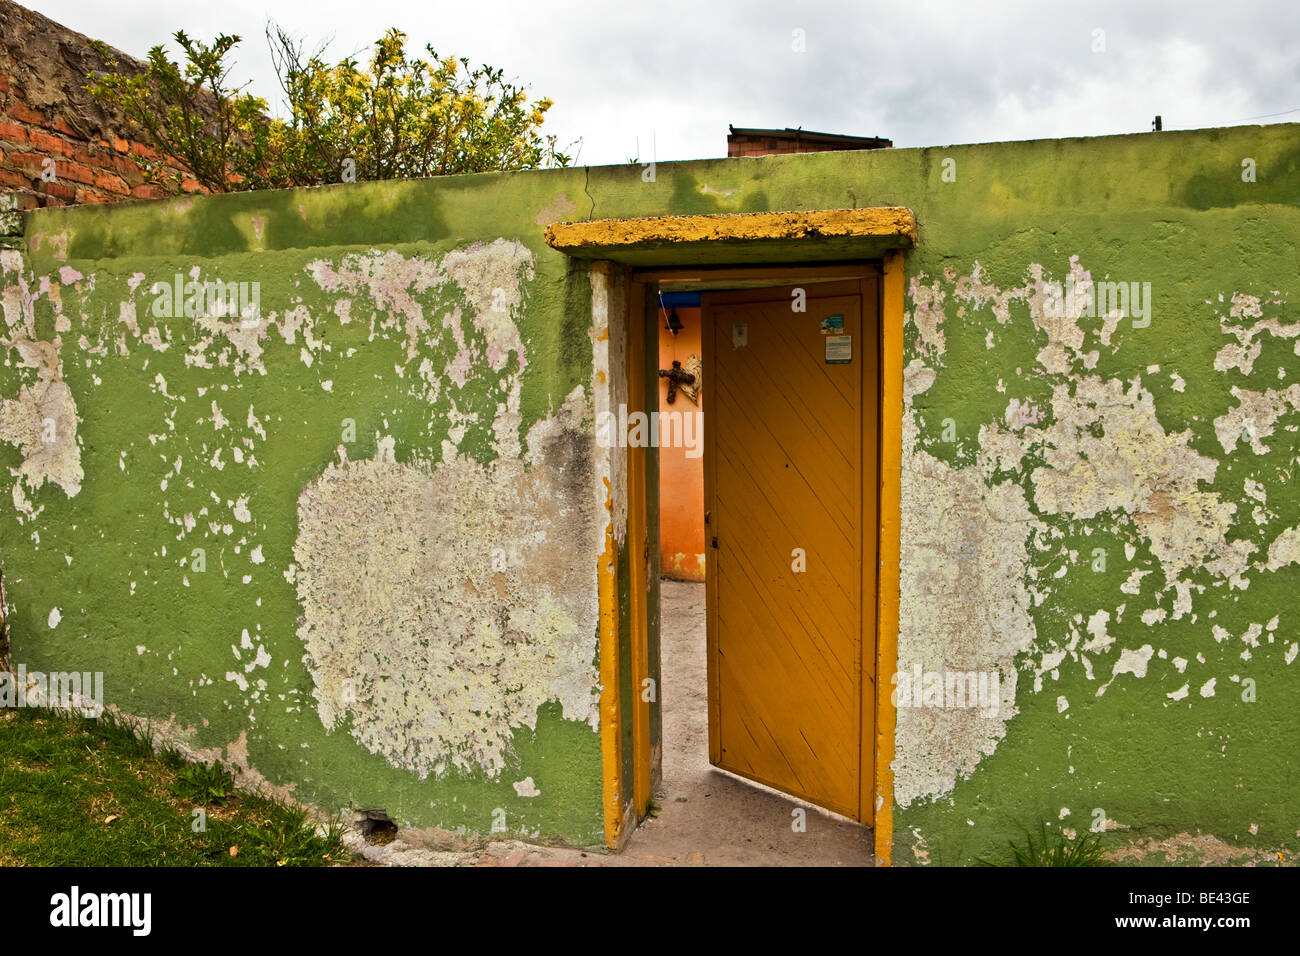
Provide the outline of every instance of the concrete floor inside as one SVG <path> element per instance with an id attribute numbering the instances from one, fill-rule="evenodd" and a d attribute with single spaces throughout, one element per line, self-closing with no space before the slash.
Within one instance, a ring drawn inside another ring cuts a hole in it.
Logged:
<path id="1" fill-rule="evenodd" d="M 653 800 L 661 809 L 639 826 L 621 853 L 607 858 L 604 865 L 873 865 L 872 830 L 794 798 L 711 767 L 708 758 L 705 598 L 705 585 L 665 580 L 661 582 L 661 635 L 663 731 L 663 783 Z M 792 826 L 795 808 L 805 808 L 806 832 L 797 832 Z"/>

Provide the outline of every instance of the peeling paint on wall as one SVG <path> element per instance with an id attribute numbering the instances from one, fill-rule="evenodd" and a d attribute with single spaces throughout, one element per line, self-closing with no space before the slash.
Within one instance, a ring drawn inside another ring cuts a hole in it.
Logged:
<path id="1" fill-rule="evenodd" d="M 331 730 L 345 722 L 359 744 L 420 776 L 444 774 L 449 767 L 501 773 L 515 727 L 534 727 L 540 705 L 559 700 L 566 718 L 597 724 L 597 698 L 593 655 L 597 613 L 594 568 L 580 557 L 593 540 L 591 411 L 585 390 L 577 386 L 556 412 L 531 427 L 521 454 L 519 403 L 527 354 L 510 315 L 521 302 L 520 282 L 531 276 L 531 255 L 519 245 L 501 240 L 431 262 L 408 260 L 391 252 L 349 257 L 339 268 L 319 261 L 309 267 L 325 291 L 368 296 L 377 306 L 375 321 L 404 333 L 408 357 L 415 358 L 421 336 L 450 332 L 457 349 L 447 367 L 434 375 L 424 362 L 420 371 L 432 384 L 451 379 L 463 390 L 472 380 L 491 375 L 499 399 L 491 426 L 491 460 L 484 465 L 444 441 L 442 461 L 395 461 L 391 438 L 380 438 L 376 459 L 350 462 L 341 444 L 337 461 L 303 491 L 298 504 L 299 526 L 292 571 L 304 613 L 299 627 L 321 720 Z M 414 294 L 448 280 L 464 292 L 473 319 L 452 311 L 435 327 Z"/>
<path id="2" fill-rule="evenodd" d="M 83 476 L 77 437 L 78 414 L 71 391 L 62 378 L 62 338 L 56 334 L 52 340 L 41 340 L 36 333 L 34 302 L 45 295 L 58 307 L 59 287 L 44 280 L 34 292 L 28 284 L 20 254 L 13 250 L 0 250 L 0 276 L 4 280 L 3 313 L 5 326 L 0 349 L 16 355 L 20 368 L 35 372 L 26 376 L 15 398 L 0 398 L 0 440 L 19 448 L 23 463 L 11 472 L 15 479 L 12 495 L 15 508 L 26 515 L 34 514 L 25 492 L 39 490 L 47 481 L 59 486 L 70 497 L 79 493 Z M 59 331 L 69 331 L 66 322 L 58 322 Z M 75 273 L 67 279 L 74 281 L 82 277 Z"/>
<path id="3" fill-rule="evenodd" d="M 905 417 L 902 480 L 902 540 L 899 673 L 906 673 L 918 666 L 926 673 L 975 672 L 998 675 L 999 700 L 993 717 L 985 709 L 899 706 L 896 731 L 895 798 L 900 805 L 951 791 L 958 775 L 970 775 L 983 754 L 992 753 L 1015 711 L 1017 655 L 1031 649 L 1035 631 L 1028 615 L 1030 596 L 1025 584 L 1029 562 L 1025 542 L 1037 526 L 1021 489 L 1009 480 L 988 487 L 985 476 L 994 463 L 986 462 L 984 468 L 954 469 L 915 447 L 915 423 L 910 415 Z M 909 368 L 907 394 L 924 382 L 920 369 Z M 970 597 L 979 594 L 980 611 L 972 616 Z M 951 507 L 935 508 L 935 501 L 951 501 Z"/>
<path id="4" fill-rule="evenodd" d="M 331 730 L 344 723 L 361 745 L 422 777 L 455 768 L 481 769 L 495 777 L 505 766 L 513 728 L 535 726 L 538 708 L 551 699 L 561 702 L 565 718 L 596 724 L 595 672 L 592 663 L 597 612 L 594 568 L 580 557 L 590 542 L 591 511 L 583 508 L 591 472 L 587 401 L 579 387 L 554 417 L 534 425 L 527 438 L 531 452 L 523 459 L 502 457 L 486 467 L 464 456 L 441 462 L 396 462 L 390 456 L 364 461 L 341 460 L 305 489 L 299 503 L 299 534 L 294 550 L 297 590 L 305 613 L 298 631 L 306 649 L 321 721 Z"/>
<path id="5" fill-rule="evenodd" d="M 1027 264 L 1024 285 L 1001 289 L 983 278 L 978 262 L 967 276 L 912 277 L 909 300 L 916 355 L 906 369 L 903 475 L 901 626 L 899 669 L 981 671 L 1001 674 L 1004 699 L 995 717 L 971 709 L 899 708 L 895 787 L 899 805 L 946 795 L 997 747 L 1025 685 L 1015 674 L 1028 669 L 1034 676 L 1030 692 L 1041 693 L 1068 666 L 1080 667 L 1100 697 L 1117 679 L 1147 680 L 1157 654 L 1155 645 L 1122 646 L 1107 631 L 1108 622 L 1137 617 L 1147 626 L 1215 613 L 1216 594 L 1249 588 L 1251 574 L 1276 569 L 1300 558 L 1290 530 L 1264 541 L 1250 510 L 1213 489 L 1221 466 L 1191 430 L 1167 431 L 1142 377 L 1106 378 L 1092 372 L 1128 314 L 1118 310 L 1092 315 L 1092 278 L 1074 255 L 1062 280 L 1054 282 L 1042 264 Z M 1036 331 L 1036 369 L 1016 369 L 1051 396 L 1040 405 L 1012 396 L 1002 417 L 964 424 L 974 447 L 963 446 L 961 468 L 932 456 L 944 439 L 917 440 L 926 422 L 915 401 L 946 376 L 945 302 L 963 302 L 955 314 L 966 325 L 987 314 L 989 337 L 1003 325 L 1010 333 Z M 1127 560 L 1148 553 L 1150 564 L 1132 571 L 1108 608 L 1089 610 L 1087 624 L 1074 607 L 1059 603 L 1057 581 L 1098 559 L 1081 557 L 1077 543 L 1090 535 L 1120 533 Z M 1230 387 L 1236 407 L 1211 422 L 1223 451 L 1252 453 L 1264 454 L 1275 426 L 1297 431 L 1300 385 L 1257 392 Z M 1229 318 L 1258 320 L 1244 332 L 1225 322 L 1222 329 L 1246 345 L 1264 328 L 1279 340 L 1293 337 L 1291 327 L 1263 314 L 1257 296 L 1232 295 Z M 1030 612 L 1037 607 L 1054 610 L 1065 626 L 1044 634 Z M 1266 502 L 1273 483 L 1247 478 L 1252 499 Z M 1215 359 L 1216 370 L 1235 367 L 1249 374 L 1250 361 Z M 1144 591 L 1141 579 L 1158 568 L 1162 584 Z M 1199 697 L 1213 696 L 1216 677 L 1204 676 Z M 1028 314 L 1019 320 L 1009 308 L 1021 302 Z M 1188 696 L 1159 690 L 1173 702 Z"/>
<path id="6" fill-rule="evenodd" d="M 535 276 L 532 251 L 516 240 L 496 238 L 432 255 L 386 247 L 270 261 L 159 262 L 123 273 L 57 264 L 50 276 L 37 275 L 17 252 L 4 253 L 5 394 L 0 401 L 0 437 L 17 447 L 15 517 L 35 521 L 30 540 L 49 534 L 71 556 L 92 554 L 104 537 L 93 518 L 86 529 L 44 515 L 52 499 L 34 494 L 51 482 L 71 498 L 80 490 L 83 431 L 73 396 L 95 406 L 96 501 L 121 500 L 134 531 L 116 530 L 121 554 L 101 570 L 94 617 L 76 590 L 57 609 L 41 609 L 41 627 L 105 653 L 101 622 L 117 614 L 116 601 L 153 603 L 160 589 L 181 589 L 170 616 L 177 626 L 142 642 L 129 626 L 120 631 L 132 657 L 170 675 L 173 695 L 222 725 L 198 729 L 197 749 L 240 735 L 246 754 L 269 755 L 261 726 L 306 712 L 319 728 L 413 779 L 450 780 L 452 789 L 421 801 L 440 823 L 485 831 L 497 824 L 475 802 L 496 806 L 525 797 L 532 810 L 507 822 L 510 832 L 544 833 L 525 819 L 547 819 L 546 833 L 600 832 L 597 805 L 586 823 L 556 813 L 600 783 L 550 778 L 534 754 L 560 723 L 582 727 L 598 756 L 595 544 L 604 534 L 597 526 L 590 380 L 523 410 L 532 362 L 522 329 Z M 339 754 L 302 725 L 270 744 L 281 781 L 285 765 L 315 766 Z M 333 432 L 335 454 L 299 472 L 296 512 L 275 491 L 304 436 Z M 258 307 L 230 311 L 202 290 L 237 279 L 258 292 Z M 206 622 L 236 636 L 202 644 L 185 639 L 189 611 L 206 609 Z M 269 605 L 286 606 L 280 580 L 296 601 L 297 627 L 285 633 Z M 511 797 L 475 795 L 462 804 L 466 780 L 496 781 Z M 523 762 L 536 782 L 522 794 L 500 776 Z M 30 586 L 24 562 L 5 567 L 20 596 Z M 136 709 L 122 681 L 109 679 L 109 696 Z M 104 411 L 137 428 L 116 428 L 107 449 Z M 573 739 L 551 774 L 583 757 Z M 104 458 L 109 456 L 121 490 L 107 492 Z M 535 360 L 555 380 L 554 351 Z M 332 398 L 304 400 L 304 386 Z M 298 770 L 289 781 L 327 776 Z M 263 775 L 249 755 L 246 773 Z"/>

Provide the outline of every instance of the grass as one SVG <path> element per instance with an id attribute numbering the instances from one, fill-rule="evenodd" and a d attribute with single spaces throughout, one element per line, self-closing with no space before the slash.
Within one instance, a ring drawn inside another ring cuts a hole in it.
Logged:
<path id="1" fill-rule="evenodd" d="M 1025 838 L 1023 846 L 1011 841 L 1008 845 L 1011 855 L 1010 862 L 981 860 L 985 865 L 1019 867 L 1098 867 L 1111 865 L 1104 857 L 1105 849 L 1098 834 L 1088 831 L 1071 840 L 1058 829 L 1050 833 L 1045 823 L 1040 822 L 1037 837 L 1025 830 Z"/>
<path id="2" fill-rule="evenodd" d="M 218 762 L 209 765 L 200 763 L 188 764 L 177 771 L 176 790 L 181 799 L 187 803 L 199 806 L 217 806 L 225 804 L 235 791 L 233 780 L 227 770 Z"/>
<path id="3" fill-rule="evenodd" d="M 260 795 L 238 790 L 229 771 L 219 764 L 190 764 L 174 749 L 157 752 L 130 724 L 108 713 L 96 720 L 46 709 L 0 709 L 0 865 L 9 866 L 320 866 L 348 861 L 337 823 L 320 831 L 303 810 Z"/>

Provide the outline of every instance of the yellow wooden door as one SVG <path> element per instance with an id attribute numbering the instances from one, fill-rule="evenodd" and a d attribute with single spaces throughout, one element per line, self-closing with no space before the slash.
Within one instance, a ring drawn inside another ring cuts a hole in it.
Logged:
<path id="1" fill-rule="evenodd" d="M 877 323 L 875 280 L 806 285 L 802 301 L 793 287 L 705 295 L 705 381 L 712 394 L 706 437 L 706 536 L 708 540 L 710 745 L 712 764 L 857 819 L 870 821 L 874 694 L 862 692 L 874 673 Z"/>

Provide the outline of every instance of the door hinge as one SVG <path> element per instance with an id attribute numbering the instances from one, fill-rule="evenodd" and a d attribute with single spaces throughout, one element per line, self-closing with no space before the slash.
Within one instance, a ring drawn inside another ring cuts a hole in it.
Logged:
<path id="1" fill-rule="evenodd" d="M 717 549 L 718 547 L 718 540 L 717 536 L 713 536 L 711 540 L 712 544 L 712 548 Z"/>

